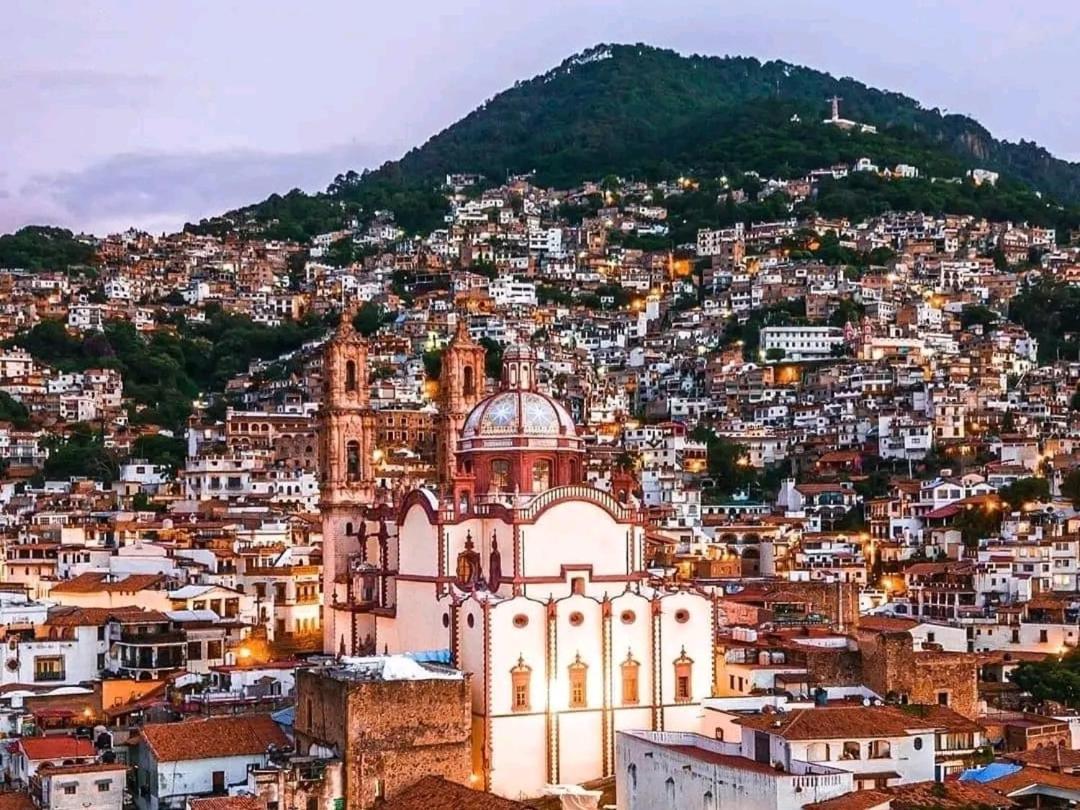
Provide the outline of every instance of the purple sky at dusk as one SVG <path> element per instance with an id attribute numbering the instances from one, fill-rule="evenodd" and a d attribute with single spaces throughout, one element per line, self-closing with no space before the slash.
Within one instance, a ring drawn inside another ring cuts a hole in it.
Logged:
<path id="1" fill-rule="evenodd" d="M 645 42 L 687 53 L 748 55 L 803 64 L 914 96 L 925 105 L 973 115 L 1000 138 L 1036 140 L 1061 157 L 1080 161 L 1080 85 L 1075 80 L 1080 3 L 1068 0 L 1023 4 L 1005 0 L 954 0 L 943 2 L 862 2 L 831 0 L 732 1 L 726 0 L 556 0 L 500 3 L 476 0 L 296 0 L 149 2 L 142 0 L 2 0 L 0 37 L 0 233 L 28 223 L 51 223 L 100 233 L 133 225 L 157 232 L 297 186 L 316 191 L 342 170 L 376 165 L 421 142 L 514 82 L 547 70 L 572 53 L 600 42 Z"/>

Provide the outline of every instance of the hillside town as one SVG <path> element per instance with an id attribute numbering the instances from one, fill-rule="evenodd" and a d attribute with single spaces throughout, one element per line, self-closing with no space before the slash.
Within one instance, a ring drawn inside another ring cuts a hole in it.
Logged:
<path id="1" fill-rule="evenodd" d="M 688 175 L 654 183 L 611 176 L 568 189 L 539 186 L 531 176 L 446 175 L 442 226 L 418 234 L 385 208 L 303 242 L 275 237 L 274 224 L 235 218 L 158 236 L 138 231 L 75 239 L 93 255 L 84 265 L 0 270 L 0 628 L 6 657 L 0 669 L 0 807 L 184 810 L 609 807 L 780 810 L 917 810 L 1072 806 L 1080 797 L 1080 354 L 1060 315 L 1080 281 L 1080 233 L 972 215 L 888 210 L 860 219 L 799 215 L 827 184 L 861 173 L 891 184 L 929 175 L 916 165 L 877 166 L 868 157 L 787 180 L 752 174 L 722 179 L 705 215 L 688 205 L 704 181 Z M 998 174 L 979 169 L 932 183 L 995 186 Z M 777 212 L 768 222 L 743 218 L 748 205 Z"/>

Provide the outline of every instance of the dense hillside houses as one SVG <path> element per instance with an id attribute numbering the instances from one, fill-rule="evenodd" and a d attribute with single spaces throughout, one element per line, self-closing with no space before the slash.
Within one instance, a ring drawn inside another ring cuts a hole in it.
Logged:
<path id="1" fill-rule="evenodd" d="M 1069 230 L 972 214 L 893 209 L 853 216 L 819 207 L 837 181 L 859 174 L 878 183 L 993 184 L 992 173 L 937 175 L 938 167 L 882 165 L 867 156 L 789 176 L 618 178 L 552 187 L 527 174 L 496 181 L 460 167 L 436 193 L 442 219 L 426 230 L 385 206 L 308 238 L 285 238 L 260 219 L 158 236 L 132 231 L 100 238 L 68 235 L 92 255 L 88 265 L 0 270 L 0 621 L 5 649 L 0 707 L 7 785 L 37 807 L 84 794 L 122 807 L 373 807 L 448 795 L 493 807 L 544 806 L 560 791 L 625 808 L 756 803 L 771 809 L 1050 805 L 1080 799 L 1073 749 L 1080 736 L 1072 679 L 1080 668 L 1080 321 L 1080 244 Z M 879 136 L 834 113 L 826 126 Z"/>

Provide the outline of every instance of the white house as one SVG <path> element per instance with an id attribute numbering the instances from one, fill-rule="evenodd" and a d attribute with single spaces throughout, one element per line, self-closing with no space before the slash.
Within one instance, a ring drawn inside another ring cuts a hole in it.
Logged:
<path id="1" fill-rule="evenodd" d="M 228 786 L 246 783 L 249 768 L 267 766 L 270 752 L 291 746 L 288 738 L 269 714 L 221 716 L 174 723 L 147 724 L 142 730 L 134 748 L 133 759 L 137 769 L 138 787 L 135 799 L 139 810 L 161 810 L 183 807 L 188 797 L 225 793 Z"/>

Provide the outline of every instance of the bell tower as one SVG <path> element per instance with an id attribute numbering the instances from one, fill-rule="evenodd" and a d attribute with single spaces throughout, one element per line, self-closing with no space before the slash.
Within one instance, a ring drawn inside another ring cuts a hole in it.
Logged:
<path id="1" fill-rule="evenodd" d="M 352 327 L 352 310 L 346 310 L 337 331 L 325 345 L 322 364 L 323 388 L 318 420 L 320 497 L 319 507 L 322 516 L 324 609 L 323 614 L 324 652 L 333 653 L 338 649 L 338 612 L 333 608 L 339 576 L 348 574 L 349 556 L 360 551 L 364 513 L 375 501 L 374 458 L 375 416 L 371 410 L 367 366 L 367 342 Z M 341 613 L 341 621 L 348 622 L 348 613 Z"/>
<path id="2" fill-rule="evenodd" d="M 443 354 L 439 380 L 436 459 L 439 484 L 445 485 L 451 483 L 455 470 L 455 456 L 458 440 L 467 417 L 474 407 L 485 396 L 485 349 L 470 337 L 464 315 L 459 315 L 456 331 Z"/>

